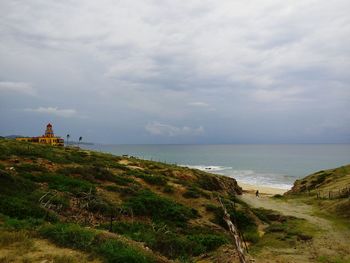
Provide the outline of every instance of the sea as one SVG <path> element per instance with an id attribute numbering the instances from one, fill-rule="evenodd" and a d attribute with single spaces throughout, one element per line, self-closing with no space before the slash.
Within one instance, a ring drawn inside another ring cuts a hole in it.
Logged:
<path id="1" fill-rule="evenodd" d="M 350 144 L 289 144 L 267 145 L 243 145 L 239 144 L 235 145 L 118 145 L 94 144 L 92 145 L 83 145 L 84 148 L 98 151 L 111 153 L 117 155 L 125 155 L 134 156 L 143 159 L 158 161 L 193 168 L 234 178 L 239 182 L 259 186 L 264 186 L 285 189 L 290 189 L 295 180 L 305 177 L 305 176 L 318 171 L 338 167 L 346 164 L 350 164 Z"/>

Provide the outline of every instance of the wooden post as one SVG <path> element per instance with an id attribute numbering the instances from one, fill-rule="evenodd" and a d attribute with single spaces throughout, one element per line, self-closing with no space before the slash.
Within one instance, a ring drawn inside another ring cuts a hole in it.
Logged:
<path id="1" fill-rule="evenodd" d="M 240 238 L 238 230 L 234 224 L 232 222 L 230 218 L 230 216 L 225 207 L 221 201 L 220 197 L 218 197 L 219 199 L 219 201 L 223 209 L 224 213 L 224 218 L 223 218 L 227 225 L 232 236 L 234 237 L 236 249 L 238 253 L 239 258 L 241 263 L 246 263 L 246 262 L 243 249 L 242 244 L 241 238 Z"/>

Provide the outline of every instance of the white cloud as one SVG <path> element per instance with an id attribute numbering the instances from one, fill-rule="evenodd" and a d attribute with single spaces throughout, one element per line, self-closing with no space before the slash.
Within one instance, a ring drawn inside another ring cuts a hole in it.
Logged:
<path id="1" fill-rule="evenodd" d="M 56 107 L 46 107 L 48 108 L 43 107 L 39 107 L 35 109 L 25 109 L 25 111 L 30 112 L 42 113 L 44 114 L 55 115 L 61 117 L 70 118 L 68 117 L 73 117 L 77 116 L 77 111 L 74 109 L 59 109 Z"/>
<path id="2" fill-rule="evenodd" d="M 10 92 L 14 92 L 29 95 L 35 95 L 36 93 L 35 89 L 28 83 L 22 82 L 14 82 L 4 81 L 0 81 L 0 92 L 6 92 L 6 91 Z"/>
<path id="3" fill-rule="evenodd" d="M 145 128 L 150 134 L 154 135 L 171 136 L 169 137 L 178 136 L 195 135 L 199 135 L 204 133 L 204 128 L 201 126 L 197 128 L 193 128 L 185 126 L 181 127 L 179 127 L 167 124 L 163 124 L 158 122 L 151 122 L 146 125 Z"/>

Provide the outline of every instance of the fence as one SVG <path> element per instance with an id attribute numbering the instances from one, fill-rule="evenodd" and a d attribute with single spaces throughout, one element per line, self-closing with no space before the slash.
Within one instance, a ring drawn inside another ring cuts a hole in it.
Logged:
<path id="1" fill-rule="evenodd" d="M 317 198 L 318 199 L 331 199 L 346 198 L 350 198 L 350 186 L 344 188 L 335 190 L 320 190 L 316 192 Z"/>

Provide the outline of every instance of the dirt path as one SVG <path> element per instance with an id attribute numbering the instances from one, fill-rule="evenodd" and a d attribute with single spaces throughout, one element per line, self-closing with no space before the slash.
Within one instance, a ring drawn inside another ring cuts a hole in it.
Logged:
<path id="1" fill-rule="evenodd" d="M 315 235 L 312 241 L 299 247 L 288 249 L 276 249 L 266 248 L 255 262 L 337 262 L 341 263 L 346 262 L 350 262 L 350 231 L 347 229 L 337 227 L 334 223 L 324 218 L 319 217 L 313 213 L 314 209 L 313 207 L 296 200 L 290 200 L 286 201 L 272 198 L 268 196 L 262 196 L 256 199 L 255 195 L 247 193 L 249 194 L 243 194 L 240 198 L 250 206 L 258 208 L 260 207 L 277 211 L 285 215 L 305 219 L 319 229 L 319 234 Z"/>

